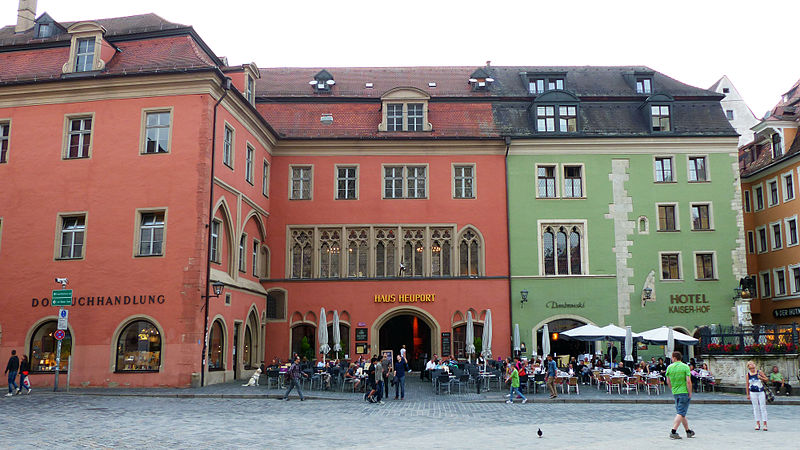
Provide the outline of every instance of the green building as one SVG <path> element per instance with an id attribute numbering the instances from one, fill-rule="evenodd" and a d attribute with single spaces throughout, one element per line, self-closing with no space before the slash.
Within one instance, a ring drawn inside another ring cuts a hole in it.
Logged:
<path id="1" fill-rule="evenodd" d="M 737 152 L 737 136 L 720 107 L 720 94 L 686 85 L 644 67 L 569 67 L 561 68 L 535 68 L 519 74 L 529 81 L 530 102 L 494 112 L 508 127 L 510 137 L 507 161 L 512 324 L 519 324 L 521 338 L 529 353 L 541 354 L 542 326 L 548 324 L 552 353 L 573 354 L 598 350 L 593 345 L 560 340 L 557 333 L 587 323 L 603 326 L 612 323 L 641 331 L 665 325 L 691 335 L 701 325 L 736 322 L 735 288 L 746 273 Z M 663 347 L 640 350 L 639 356 L 663 355 Z"/>

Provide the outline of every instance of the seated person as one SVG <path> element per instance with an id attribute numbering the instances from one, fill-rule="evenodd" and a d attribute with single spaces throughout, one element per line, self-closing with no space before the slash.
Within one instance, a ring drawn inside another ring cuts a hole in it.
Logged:
<path id="1" fill-rule="evenodd" d="M 321 360 L 318 360 L 317 364 L 316 365 L 317 368 L 323 368 L 325 367 L 325 363 Z"/>
<path id="2" fill-rule="evenodd" d="M 697 392 L 699 391 L 700 377 L 700 375 L 696 368 L 696 367 L 694 363 L 690 363 L 689 365 L 690 369 L 690 373 L 692 386 L 694 391 Z"/>
<path id="3" fill-rule="evenodd" d="M 356 391 L 359 387 L 361 382 L 359 375 L 357 371 L 362 370 L 357 367 L 355 363 L 351 363 L 348 369 L 345 373 L 344 378 L 347 379 L 355 379 L 354 384 L 354 388 Z"/>
<path id="4" fill-rule="evenodd" d="M 568 366 L 566 373 L 567 371 L 567 373 L 570 377 L 575 376 L 575 369 L 572 363 L 571 362 Z"/>
<path id="5" fill-rule="evenodd" d="M 776 390 L 776 394 L 780 394 L 780 389 L 783 388 L 786 396 L 791 395 L 791 387 L 786 381 L 785 377 L 782 375 L 777 366 L 773 366 L 772 371 L 769 375 L 769 379 L 772 384 Z"/>
<path id="6" fill-rule="evenodd" d="M 435 369 L 436 367 L 436 363 L 435 361 L 432 357 L 426 364 L 425 369 L 421 371 L 420 372 L 420 376 L 422 381 L 426 378 L 431 381 L 431 371 Z"/>
<path id="7" fill-rule="evenodd" d="M 621 361 L 617 364 L 617 370 L 623 374 L 627 377 L 630 377 L 632 374 L 632 370 L 628 367 Z"/>

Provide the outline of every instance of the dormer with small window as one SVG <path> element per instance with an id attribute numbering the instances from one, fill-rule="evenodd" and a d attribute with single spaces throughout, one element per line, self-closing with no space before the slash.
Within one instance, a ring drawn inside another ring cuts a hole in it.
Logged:
<path id="1" fill-rule="evenodd" d="M 625 73 L 623 76 L 628 84 L 634 89 L 636 94 L 643 95 L 651 95 L 655 90 L 653 82 L 654 72 L 650 71 L 635 71 Z"/>
<path id="2" fill-rule="evenodd" d="M 243 95 L 250 104 L 255 105 L 256 91 L 256 79 L 260 79 L 260 72 L 256 64 L 253 62 L 243 66 L 244 70 L 244 78 L 243 82 L 244 86 Z"/>
<path id="3" fill-rule="evenodd" d="M 566 77 L 566 73 L 560 72 L 555 72 L 551 73 L 525 73 L 523 78 L 528 84 L 528 90 L 530 94 L 539 95 L 552 90 L 562 90 L 566 88 L 565 81 Z"/>
<path id="4" fill-rule="evenodd" d="M 411 87 L 398 87 L 388 91 L 381 97 L 382 105 L 382 120 L 377 130 L 384 132 L 411 132 L 432 131 L 432 126 L 428 121 L 428 103 L 431 97 L 422 90 Z"/>
<path id="5" fill-rule="evenodd" d="M 536 97 L 531 108 L 531 112 L 536 133 L 539 134 L 551 134 L 577 133 L 579 130 L 579 115 L 580 101 L 578 97 L 569 92 L 562 90 L 551 90 Z"/>
<path id="6" fill-rule="evenodd" d="M 111 59 L 116 52 L 116 48 L 105 40 L 103 37 L 106 31 L 105 28 L 94 22 L 78 22 L 69 27 L 66 31 L 71 35 L 71 42 L 69 58 L 62 68 L 63 74 L 76 74 L 86 72 L 92 72 L 104 70 L 107 61 Z"/>
<path id="7" fill-rule="evenodd" d="M 470 75 L 469 82 L 473 91 L 488 91 L 495 80 L 489 70 L 485 68 L 479 68 Z"/>
<path id="8" fill-rule="evenodd" d="M 674 99 L 670 96 L 665 94 L 655 94 L 648 97 L 642 107 L 644 111 L 644 115 L 649 124 L 651 133 L 662 133 L 674 131 L 673 120 L 673 103 Z"/>
<path id="9" fill-rule="evenodd" d="M 309 81 L 309 83 L 313 88 L 315 93 L 327 93 L 331 92 L 332 88 L 335 84 L 333 77 L 327 70 L 323 69 L 315 75 L 313 80 Z"/>
<path id="10" fill-rule="evenodd" d="M 34 35 L 36 39 L 46 39 L 66 32 L 66 29 L 52 19 L 47 13 L 43 13 L 40 17 L 35 20 L 34 31 Z"/>

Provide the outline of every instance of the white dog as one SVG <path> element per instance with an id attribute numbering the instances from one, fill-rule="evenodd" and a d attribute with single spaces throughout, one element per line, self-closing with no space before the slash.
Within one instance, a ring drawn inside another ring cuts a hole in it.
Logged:
<path id="1" fill-rule="evenodd" d="M 250 379 L 247 384 L 243 384 L 242 386 L 259 386 L 259 379 L 262 372 L 260 368 L 258 368 L 254 373 Z"/>

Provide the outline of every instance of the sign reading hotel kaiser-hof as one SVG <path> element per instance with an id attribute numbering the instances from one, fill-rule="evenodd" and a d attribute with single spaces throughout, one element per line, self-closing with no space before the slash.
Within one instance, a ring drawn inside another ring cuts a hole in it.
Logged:
<path id="1" fill-rule="evenodd" d="M 706 294 L 671 294 L 668 309 L 669 313 L 678 314 L 706 313 L 710 312 L 711 308 L 710 301 L 706 298 Z"/>

